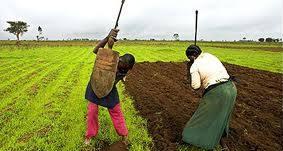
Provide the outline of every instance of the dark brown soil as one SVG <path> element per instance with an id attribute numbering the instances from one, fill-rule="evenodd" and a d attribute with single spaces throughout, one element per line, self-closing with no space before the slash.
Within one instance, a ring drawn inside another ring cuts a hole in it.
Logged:
<path id="1" fill-rule="evenodd" d="M 181 134 L 186 122 L 190 119 L 197 107 L 202 93 L 192 91 L 186 76 L 186 67 L 185 63 L 166 63 L 162 62 L 152 63 L 144 62 L 146 63 L 138 63 L 127 77 L 126 84 L 126 90 L 132 96 L 135 101 L 135 106 L 142 116 L 148 120 L 148 128 L 154 142 L 154 146 L 153 150 L 176 150 L 177 144 L 181 142 Z M 238 80 L 236 84 L 238 91 L 237 99 L 231 123 L 230 125 L 231 129 L 229 138 L 226 142 L 230 150 L 273 150 L 275 151 L 282 150 L 282 121 L 283 117 L 282 110 L 282 74 L 267 72 L 229 64 L 224 64 L 230 74 L 236 76 Z"/>
<path id="2" fill-rule="evenodd" d="M 128 151 L 128 149 L 127 145 L 124 145 L 126 144 L 121 141 L 119 141 L 109 146 L 104 150 L 107 151 Z"/>

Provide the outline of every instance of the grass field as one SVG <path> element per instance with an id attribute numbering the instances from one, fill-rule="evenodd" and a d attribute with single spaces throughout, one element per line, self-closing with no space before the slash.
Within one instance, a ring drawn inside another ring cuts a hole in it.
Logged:
<path id="1" fill-rule="evenodd" d="M 91 149 L 83 145 L 85 128 L 85 123 L 86 107 L 87 103 L 84 99 L 84 92 L 92 69 L 94 58 L 92 50 L 95 43 L 87 42 L 45 42 L 41 43 L 33 42 L 23 42 L 21 46 L 16 46 L 13 42 L 1 41 L 0 52 L 0 150 L 86 150 Z M 281 73 L 283 73 L 283 51 L 267 51 L 266 48 L 280 50 L 283 46 L 279 44 L 235 43 L 200 43 L 200 45 L 205 52 L 209 52 L 219 57 L 222 61 L 252 68 Z M 186 42 L 137 42 L 119 42 L 114 48 L 122 54 L 126 53 L 130 53 L 134 54 L 138 62 L 148 61 L 152 62 L 159 61 L 163 61 L 167 62 L 172 61 L 177 62 L 186 61 L 184 51 L 189 44 Z M 146 121 L 139 116 L 133 105 L 133 100 L 124 93 L 124 87 L 121 82 L 118 87 L 123 110 L 126 117 L 127 125 L 129 129 L 129 137 L 131 144 L 131 150 L 150 150 L 152 142 L 146 128 Z M 101 148 L 101 144 L 113 143 L 119 139 L 114 130 L 107 110 L 100 107 L 100 132 L 92 147 Z M 183 146 L 180 150 L 184 150 Z"/>

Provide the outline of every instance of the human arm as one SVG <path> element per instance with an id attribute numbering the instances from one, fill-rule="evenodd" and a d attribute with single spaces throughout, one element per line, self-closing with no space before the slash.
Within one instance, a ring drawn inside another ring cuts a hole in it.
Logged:
<path id="1" fill-rule="evenodd" d="M 199 73 L 198 72 L 194 72 L 192 73 L 191 74 L 191 86 L 194 90 L 198 90 L 201 86 L 201 82 Z"/>
<path id="2" fill-rule="evenodd" d="M 108 42 L 110 38 L 116 38 L 118 34 L 119 30 L 120 29 L 112 29 L 108 35 L 97 44 L 93 51 L 96 55 L 99 49 L 100 48 L 104 48 L 105 46 Z M 113 46 L 114 42 L 111 43 L 109 44 Z"/>
<path id="3" fill-rule="evenodd" d="M 193 63 L 192 61 L 188 61 L 186 64 L 187 70 L 187 80 L 190 81 L 191 79 L 190 69 Z"/>
<path id="4" fill-rule="evenodd" d="M 189 62 L 188 61 L 187 68 L 190 67 L 188 70 L 188 74 L 190 75 L 190 80 L 191 86 L 194 90 L 198 90 L 201 86 L 201 80 L 200 75 L 198 71 L 198 67 L 197 63 Z"/>

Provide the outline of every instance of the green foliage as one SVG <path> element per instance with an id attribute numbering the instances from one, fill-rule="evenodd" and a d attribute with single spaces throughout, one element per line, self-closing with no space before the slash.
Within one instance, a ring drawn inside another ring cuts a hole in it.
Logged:
<path id="1" fill-rule="evenodd" d="M 177 41 L 179 41 L 179 35 L 180 34 L 176 33 L 174 35 L 173 33 L 173 38 Z"/>
<path id="2" fill-rule="evenodd" d="M 264 40 L 266 39 L 262 38 L 257 39 L 260 41 L 258 42 L 264 42 Z"/>
<path id="3" fill-rule="evenodd" d="M 39 25 L 38 30 L 38 31 L 41 35 L 42 32 L 42 29 Z"/>
<path id="4" fill-rule="evenodd" d="M 28 30 L 27 28 L 30 26 L 26 24 L 28 23 L 21 21 L 7 21 L 7 23 L 11 26 L 9 27 L 8 28 L 3 31 L 5 31 L 9 32 L 15 35 L 16 35 L 18 42 L 19 40 L 19 38 L 20 34 L 22 36 L 24 32 L 27 32 Z"/>
<path id="5" fill-rule="evenodd" d="M 264 41 L 269 42 L 273 42 L 273 39 L 271 38 L 266 38 L 266 40 Z"/>

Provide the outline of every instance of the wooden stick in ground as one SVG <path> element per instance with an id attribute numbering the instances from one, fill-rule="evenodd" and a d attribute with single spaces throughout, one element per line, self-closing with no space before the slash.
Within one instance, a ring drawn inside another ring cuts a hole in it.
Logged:
<path id="1" fill-rule="evenodd" d="M 196 46 L 197 38 L 197 32 L 198 18 L 198 11 L 197 9 L 195 13 L 196 13 L 195 29 L 195 39 L 194 43 Z"/>

